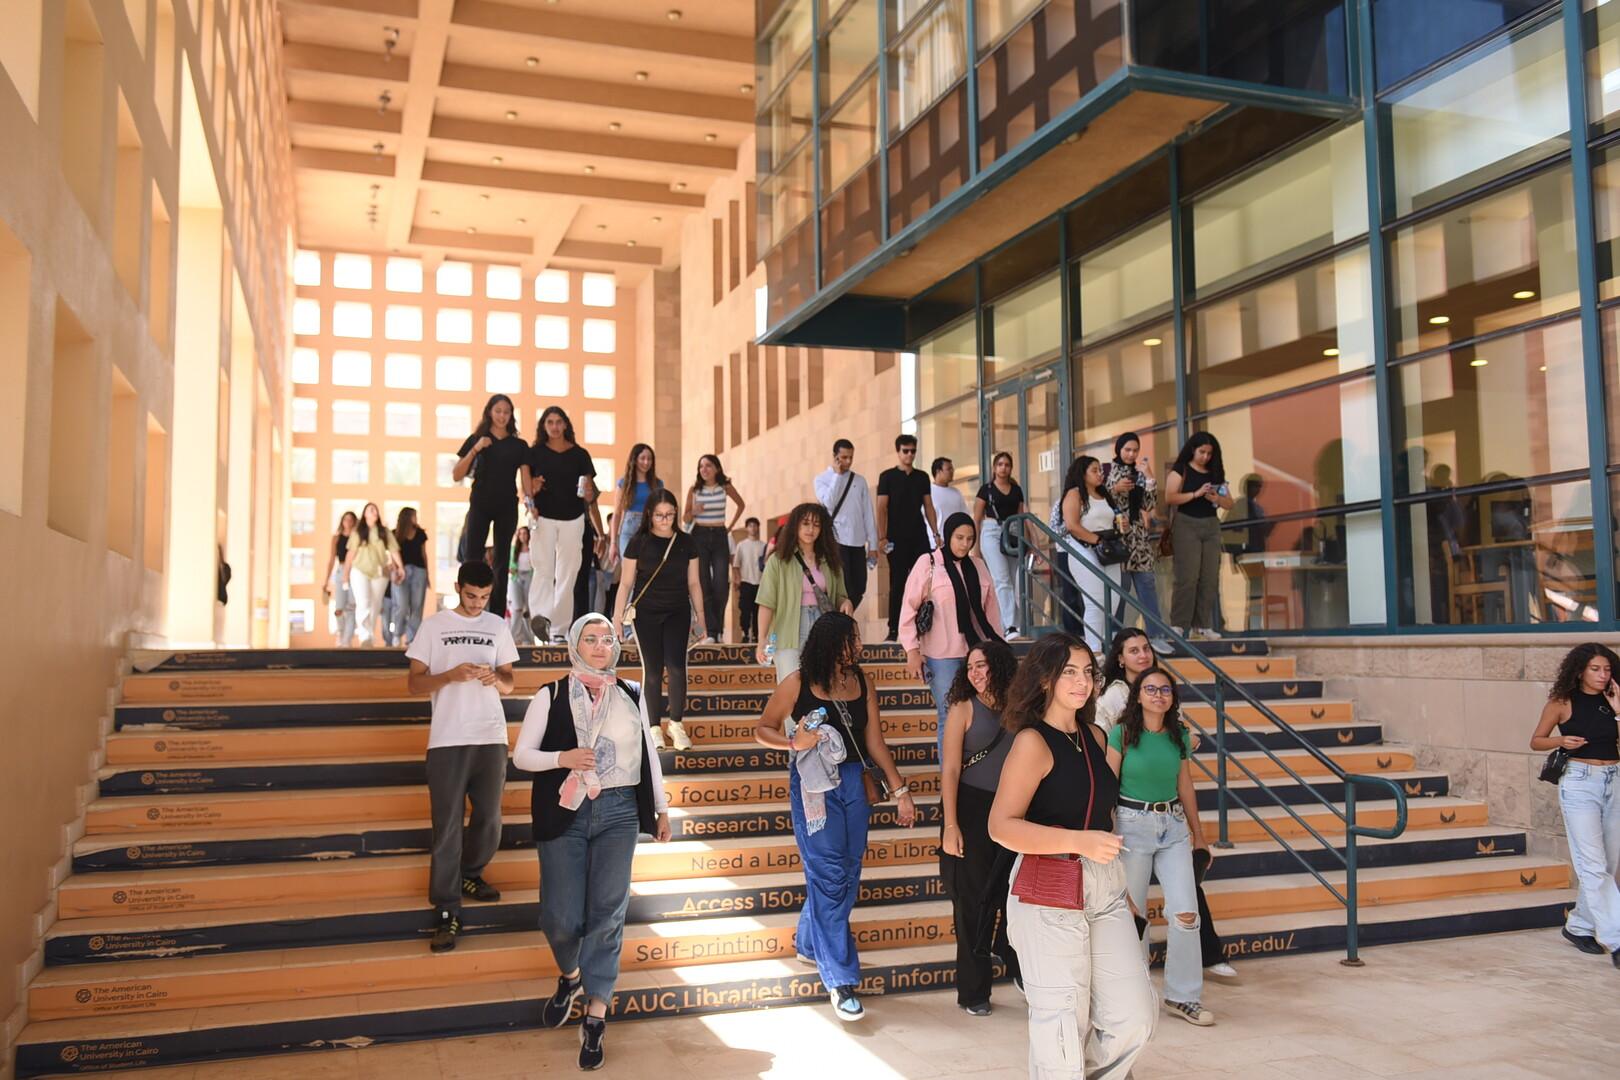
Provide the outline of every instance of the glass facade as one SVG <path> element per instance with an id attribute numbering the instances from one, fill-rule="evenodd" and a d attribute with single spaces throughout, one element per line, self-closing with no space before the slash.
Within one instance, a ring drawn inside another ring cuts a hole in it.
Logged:
<path id="1" fill-rule="evenodd" d="M 1620 69 L 1620 3 L 1586 0 L 1581 55 L 1570 57 L 1560 3 L 1446 3 L 1456 18 L 1435 19 L 1431 5 L 1372 0 L 1374 82 L 1364 106 L 1265 143 L 1251 107 L 1234 109 L 1095 190 L 950 278 L 950 305 L 925 292 L 907 307 L 910 387 L 922 457 L 953 456 L 960 480 L 996 451 L 1009 450 L 1037 513 L 1051 507 L 1054 479 L 1078 453 L 1110 457 L 1118 433 L 1136 431 L 1159 482 L 1190 431 L 1218 437 L 1236 506 L 1223 514 L 1219 617 L 1227 632 L 1286 633 L 1617 627 L 1620 477 Z M 979 0 L 970 32 L 981 59 L 1063 5 Z M 1279 85 L 1327 88 L 1344 74 L 1320 49 L 1269 73 L 1245 65 L 1237 39 L 1230 54 L 1211 49 L 1208 64 Z M 1329 37 L 1348 33 L 1340 4 L 1283 4 Z M 961 6 L 909 3 L 913 20 Z M 1176 56 L 1169 35 L 1154 47 Z"/>

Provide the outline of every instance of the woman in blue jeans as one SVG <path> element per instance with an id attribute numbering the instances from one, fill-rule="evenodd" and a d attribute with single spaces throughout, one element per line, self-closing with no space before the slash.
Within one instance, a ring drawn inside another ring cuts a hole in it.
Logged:
<path id="1" fill-rule="evenodd" d="M 816 965 L 838 1019 L 845 1021 L 861 1020 L 865 1011 L 855 992 L 861 980 L 858 950 L 849 919 L 858 896 L 871 808 L 864 788 L 863 765 L 879 769 L 897 800 L 899 823 L 909 828 L 915 821 L 915 803 L 897 770 L 883 736 L 875 686 L 867 680 L 859 664 L 862 645 L 856 621 L 845 613 L 823 614 L 812 627 L 801 651 L 799 666 L 780 683 L 756 726 L 756 739 L 761 745 L 790 752 L 790 810 L 806 881 L 806 895 L 794 939 L 799 960 Z"/>
<path id="2" fill-rule="evenodd" d="M 565 1024 L 582 992 L 587 998 L 581 1026 L 579 1064 L 583 1070 L 602 1067 L 605 1020 L 618 974 L 633 858 L 640 833 L 668 842 L 670 822 L 659 759 L 641 711 L 640 687 L 615 676 L 621 646 L 607 616 L 591 612 L 576 620 L 567 636 L 571 670 L 566 677 L 540 689 L 530 703 L 512 757 L 517 768 L 534 774 L 530 807 L 541 870 L 540 922 L 561 975 L 555 993 L 542 1007 L 541 1025 L 554 1028 Z"/>
<path id="3" fill-rule="evenodd" d="M 403 569 L 403 579 L 392 584 L 391 590 L 395 598 L 394 614 L 395 644 L 411 645 L 424 617 L 425 601 L 430 581 L 426 551 L 428 535 L 418 524 L 417 511 L 414 507 L 405 507 L 399 512 L 395 533 Z"/>
<path id="4" fill-rule="evenodd" d="M 1570 756 L 1559 786 L 1559 800 L 1578 885 L 1578 899 L 1563 928 L 1563 936 L 1582 952 L 1599 955 L 1608 950 L 1616 967 L 1620 967 L 1620 890 L 1615 877 L 1620 867 L 1620 703 L 1620 687 L 1615 680 L 1620 661 L 1612 650 L 1594 642 L 1576 646 L 1562 661 L 1529 746 L 1540 752 L 1563 750 Z"/>
<path id="5" fill-rule="evenodd" d="M 1131 689 L 1120 723 L 1109 731 L 1107 761 L 1121 781 L 1115 823 L 1123 842 L 1122 854 L 1129 893 L 1138 912 L 1146 912 L 1150 876 L 1156 876 L 1161 885 L 1168 935 L 1164 982 L 1164 1009 L 1197 1026 L 1212 1026 L 1215 1016 L 1201 1004 L 1203 967 L 1193 850 L 1208 850 L 1199 820 L 1190 760 L 1192 743 L 1172 678 L 1157 667 L 1142 674 Z"/>

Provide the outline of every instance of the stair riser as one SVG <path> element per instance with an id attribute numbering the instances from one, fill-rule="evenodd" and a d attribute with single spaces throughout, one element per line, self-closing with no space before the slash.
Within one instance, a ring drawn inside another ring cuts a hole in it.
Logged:
<path id="1" fill-rule="evenodd" d="M 279 948 L 305 947 L 418 937 L 427 933 L 423 912 L 414 910 L 350 915 L 280 924 L 249 923 L 127 935 L 74 934 L 47 939 L 45 954 L 47 966 Z M 631 923 L 661 922 L 718 915 L 753 915 L 797 911 L 803 903 L 803 883 L 790 887 L 746 887 L 631 897 L 628 919 Z M 1361 865 L 1367 868 L 1517 856 L 1525 853 L 1524 834 L 1507 833 L 1482 840 L 1471 838 L 1422 839 L 1421 832 L 1398 844 L 1362 846 Z M 923 874 L 863 882 L 861 906 L 918 902 L 946 898 L 941 878 L 925 865 Z M 536 904 L 504 900 L 493 905 L 469 904 L 463 907 L 464 933 L 532 930 L 537 924 Z M 1211 868 L 1211 880 L 1293 873 L 1299 865 L 1287 852 L 1221 855 Z M 1301 851 L 1321 870 L 1335 869 L 1333 856 L 1319 848 Z"/>

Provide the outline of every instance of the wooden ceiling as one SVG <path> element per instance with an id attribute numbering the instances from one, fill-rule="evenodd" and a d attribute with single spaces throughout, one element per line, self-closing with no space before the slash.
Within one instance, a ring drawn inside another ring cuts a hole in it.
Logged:
<path id="1" fill-rule="evenodd" d="M 617 265 L 623 271 L 675 263 L 683 218 L 701 209 L 708 185 L 738 166 L 738 148 L 753 131 L 754 0 L 280 0 L 301 246 L 513 261 L 533 272 L 547 265 Z"/>

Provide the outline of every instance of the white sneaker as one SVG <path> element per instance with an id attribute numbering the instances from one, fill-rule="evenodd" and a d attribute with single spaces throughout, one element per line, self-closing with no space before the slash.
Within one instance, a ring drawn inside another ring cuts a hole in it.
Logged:
<path id="1" fill-rule="evenodd" d="M 1006 629 L 1005 640 L 1010 642 L 1026 640 L 1026 637 L 1016 628 L 1010 627 Z"/>
<path id="2" fill-rule="evenodd" d="M 1166 638 L 1159 637 L 1150 639 L 1150 645 L 1154 652 L 1161 656 L 1171 656 L 1174 652 L 1174 645 Z"/>
<path id="3" fill-rule="evenodd" d="M 655 748 L 660 750 L 669 748 L 661 728 L 655 725 L 650 728 L 650 734 L 652 742 Z"/>
<path id="4" fill-rule="evenodd" d="M 715 638 L 713 636 L 705 635 L 696 642 L 697 646 L 713 645 L 717 643 Z"/>
<path id="5" fill-rule="evenodd" d="M 1214 641 L 1221 640 L 1221 635 L 1215 631 L 1205 628 L 1195 628 L 1190 632 L 1188 636 L 1191 640 L 1208 641 Z"/>
<path id="6" fill-rule="evenodd" d="M 1238 978 L 1238 973 L 1230 963 L 1223 961 L 1205 968 L 1206 975 L 1229 980 L 1234 980 Z"/>
<path id="7" fill-rule="evenodd" d="M 669 737 L 674 749 L 679 751 L 688 750 L 693 745 L 682 721 L 671 721 L 669 725 Z"/>

